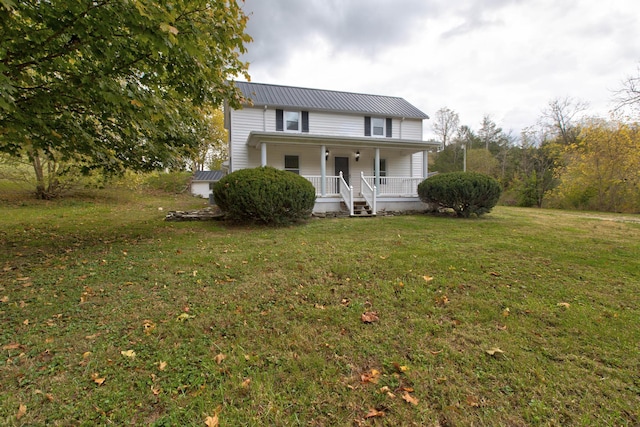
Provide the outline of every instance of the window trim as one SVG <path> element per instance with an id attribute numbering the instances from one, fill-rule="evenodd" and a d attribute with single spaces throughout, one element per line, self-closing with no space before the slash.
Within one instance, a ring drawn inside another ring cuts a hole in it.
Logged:
<path id="1" fill-rule="evenodd" d="M 283 130 L 284 132 L 295 133 L 300 133 L 302 129 L 302 111 L 283 110 Z M 288 114 L 296 114 L 297 116 L 297 129 L 288 129 L 287 122 L 288 122 L 287 117 Z"/>
<path id="2" fill-rule="evenodd" d="M 386 119 L 381 117 L 371 117 L 371 136 L 374 137 L 378 138 L 382 138 L 386 137 Z M 381 127 L 375 125 L 376 121 L 378 121 L 382 122 L 381 130 L 381 134 L 376 134 L 374 131 L 375 127 L 379 128 Z"/>
<path id="3" fill-rule="evenodd" d="M 392 133 L 393 119 L 389 117 L 373 116 L 364 116 L 364 135 L 368 137 L 381 138 L 392 138 Z M 382 134 L 375 134 L 373 129 L 377 127 L 382 129 Z M 375 126 L 375 124 L 381 124 L 381 126 Z"/>

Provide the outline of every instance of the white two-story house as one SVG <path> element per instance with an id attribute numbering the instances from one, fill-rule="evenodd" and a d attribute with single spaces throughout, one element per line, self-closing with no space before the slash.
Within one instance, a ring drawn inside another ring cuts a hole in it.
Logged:
<path id="1" fill-rule="evenodd" d="M 402 98 L 244 82 L 234 82 L 248 101 L 238 110 L 225 106 L 225 126 L 229 132 L 229 173 L 244 168 L 270 166 L 299 174 L 312 182 L 316 190 L 315 213 L 336 212 L 345 209 L 352 215 L 377 213 L 385 210 L 392 211 L 419 210 L 427 207 L 418 198 L 417 185 L 428 176 L 428 152 L 438 148 L 438 143 L 423 141 L 423 122 L 428 116 Z"/>

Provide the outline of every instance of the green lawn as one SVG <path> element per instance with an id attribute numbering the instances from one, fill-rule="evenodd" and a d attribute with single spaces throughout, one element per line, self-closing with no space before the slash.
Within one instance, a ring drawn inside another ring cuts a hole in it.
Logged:
<path id="1" fill-rule="evenodd" d="M 276 228 L 233 226 L 218 222 L 164 222 L 166 211 L 203 205 L 202 201 L 184 197 L 105 192 L 53 202 L 14 201 L 0 208 L 0 425 L 105 425 L 206 426 L 277 425 L 325 426 L 336 425 L 505 426 L 640 425 L 640 217 L 500 207 L 481 219 L 423 216 L 312 220 L 300 226 Z M 361 319 L 364 312 L 377 312 L 378 321 L 366 323 Z"/>

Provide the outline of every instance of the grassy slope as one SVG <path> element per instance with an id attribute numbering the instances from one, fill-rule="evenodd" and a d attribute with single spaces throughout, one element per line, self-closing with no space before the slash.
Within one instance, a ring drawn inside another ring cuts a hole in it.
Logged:
<path id="1" fill-rule="evenodd" d="M 220 223 L 166 223 L 157 208 L 177 209 L 200 203 L 186 198 L 120 195 L 53 202 L 30 202 L 3 207 L 0 217 L 0 347 L 0 423 L 38 425 L 106 424 L 203 425 L 206 417 L 218 414 L 222 425 L 633 425 L 640 423 L 640 264 L 640 224 L 604 214 L 604 220 L 573 212 L 500 208 L 480 220 L 417 216 L 358 219 L 315 220 L 301 226 L 281 229 L 226 226 Z M 360 320 L 364 311 L 377 311 L 380 321 L 367 325 Z M 365 418 L 372 408 L 386 416 Z M 494 348 L 504 351 L 491 356 L 485 351 Z"/>

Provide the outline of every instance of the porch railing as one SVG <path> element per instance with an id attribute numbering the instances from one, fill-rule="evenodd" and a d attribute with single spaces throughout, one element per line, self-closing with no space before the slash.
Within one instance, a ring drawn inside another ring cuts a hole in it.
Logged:
<path id="1" fill-rule="evenodd" d="M 377 197 L 418 197 L 417 188 L 419 184 L 425 178 L 411 177 L 380 177 L 380 185 L 376 187 L 376 191 Z M 342 194 L 341 191 L 344 187 L 349 187 L 341 176 L 325 176 L 325 196 L 332 197 L 336 197 Z M 304 175 L 304 177 L 312 183 L 316 190 L 316 196 L 322 196 L 322 176 L 314 176 Z M 372 189 L 375 185 L 375 178 L 372 176 L 361 176 L 361 188 L 360 192 L 364 194 L 367 186 Z M 437 173 L 430 173 L 430 177 Z M 368 185 L 364 186 L 365 181 Z"/>
<path id="2" fill-rule="evenodd" d="M 424 181 L 424 178 L 405 177 L 380 177 L 380 183 L 377 187 L 377 196 L 398 196 L 403 197 L 412 196 L 414 197 L 418 195 L 417 188 L 420 182 Z M 375 177 L 371 176 L 367 176 L 362 179 L 367 182 L 370 187 L 373 187 L 375 183 Z"/>
<path id="3" fill-rule="evenodd" d="M 365 177 L 363 172 L 361 172 L 361 194 L 372 210 L 372 214 L 376 214 L 377 210 L 376 209 L 376 189 L 375 185 L 373 186 L 369 185 Z"/>
<path id="4" fill-rule="evenodd" d="M 353 192 L 353 187 L 349 186 L 344 179 L 342 172 L 340 172 L 339 177 L 339 189 L 343 200 L 347 206 L 352 217 L 354 215 Z"/>
<path id="5" fill-rule="evenodd" d="M 340 186 L 339 184 L 340 180 L 340 176 L 325 176 L 325 196 L 336 196 L 340 194 Z M 304 179 L 305 178 L 311 182 L 314 187 L 316 191 L 316 196 L 322 196 L 322 176 L 312 176 L 304 175 Z"/>

